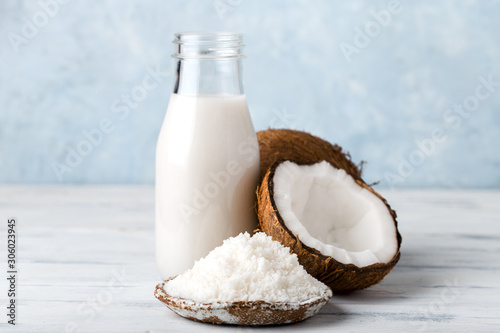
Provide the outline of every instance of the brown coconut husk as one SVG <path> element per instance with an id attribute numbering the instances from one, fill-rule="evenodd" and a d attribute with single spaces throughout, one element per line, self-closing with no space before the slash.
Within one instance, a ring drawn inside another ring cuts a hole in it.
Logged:
<path id="1" fill-rule="evenodd" d="M 270 129 L 257 132 L 257 136 L 259 144 L 260 154 L 261 175 L 260 180 L 264 178 L 265 174 L 276 160 L 285 159 L 297 161 L 304 163 L 311 163 L 326 160 L 335 167 L 344 170 L 355 179 L 361 179 L 362 169 L 362 162 L 359 167 L 351 161 L 349 153 L 343 151 L 341 147 L 337 145 L 333 145 L 327 141 L 306 132 L 287 129 Z"/>

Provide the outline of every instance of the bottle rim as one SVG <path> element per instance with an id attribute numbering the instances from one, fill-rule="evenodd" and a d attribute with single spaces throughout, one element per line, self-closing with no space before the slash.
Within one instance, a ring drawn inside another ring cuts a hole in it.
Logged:
<path id="1" fill-rule="evenodd" d="M 171 56 L 178 59 L 211 59 L 215 60 L 234 59 L 244 58 L 244 54 L 241 52 L 244 46 L 243 41 L 243 33 L 225 32 L 194 31 L 192 32 L 186 32 L 176 33 L 173 42 L 175 46 L 175 51 Z"/>

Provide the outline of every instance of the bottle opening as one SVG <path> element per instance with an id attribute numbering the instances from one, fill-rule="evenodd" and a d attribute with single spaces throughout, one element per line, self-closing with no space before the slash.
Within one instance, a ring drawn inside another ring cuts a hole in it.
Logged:
<path id="1" fill-rule="evenodd" d="M 180 59 L 187 59 L 191 58 L 200 59 L 236 59 L 243 58 L 244 54 L 242 52 L 244 45 L 242 41 L 243 35 L 239 33 L 223 32 L 185 32 L 176 34 L 173 42 L 175 45 L 175 52 L 172 57 Z"/>

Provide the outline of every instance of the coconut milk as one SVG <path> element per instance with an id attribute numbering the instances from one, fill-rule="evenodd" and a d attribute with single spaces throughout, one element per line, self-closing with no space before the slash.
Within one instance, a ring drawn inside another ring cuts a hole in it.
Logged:
<path id="1" fill-rule="evenodd" d="M 245 95 L 183 95 L 172 93 L 158 141 L 156 156 L 156 248 L 157 264 L 163 279 L 180 274 L 192 267 L 195 261 L 205 256 L 225 239 L 245 231 L 251 232 L 255 229 L 257 221 L 254 210 L 255 194 L 259 177 L 259 153 L 257 140 L 247 107 Z"/>

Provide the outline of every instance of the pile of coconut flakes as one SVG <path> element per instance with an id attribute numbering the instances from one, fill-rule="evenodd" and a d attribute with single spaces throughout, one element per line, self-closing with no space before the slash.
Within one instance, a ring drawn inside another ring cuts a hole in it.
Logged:
<path id="1" fill-rule="evenodd" d="M 164 289 L 170 296 L 183 298 L 205 303 L 243 301 L 255 301 L 300 303 L 325 294 L 331 296 L 331 289 L 307 273 L 304 268 L 300 265 L 296 254 L 291 254 L 289 249 L 265 234 L 260 232 L 251 237 L 248 233 L 243 233 L 225 240 L 223 244 L 213 250 L 204 258 L 197 261 L 192 268 L 165 284 Z"/>

